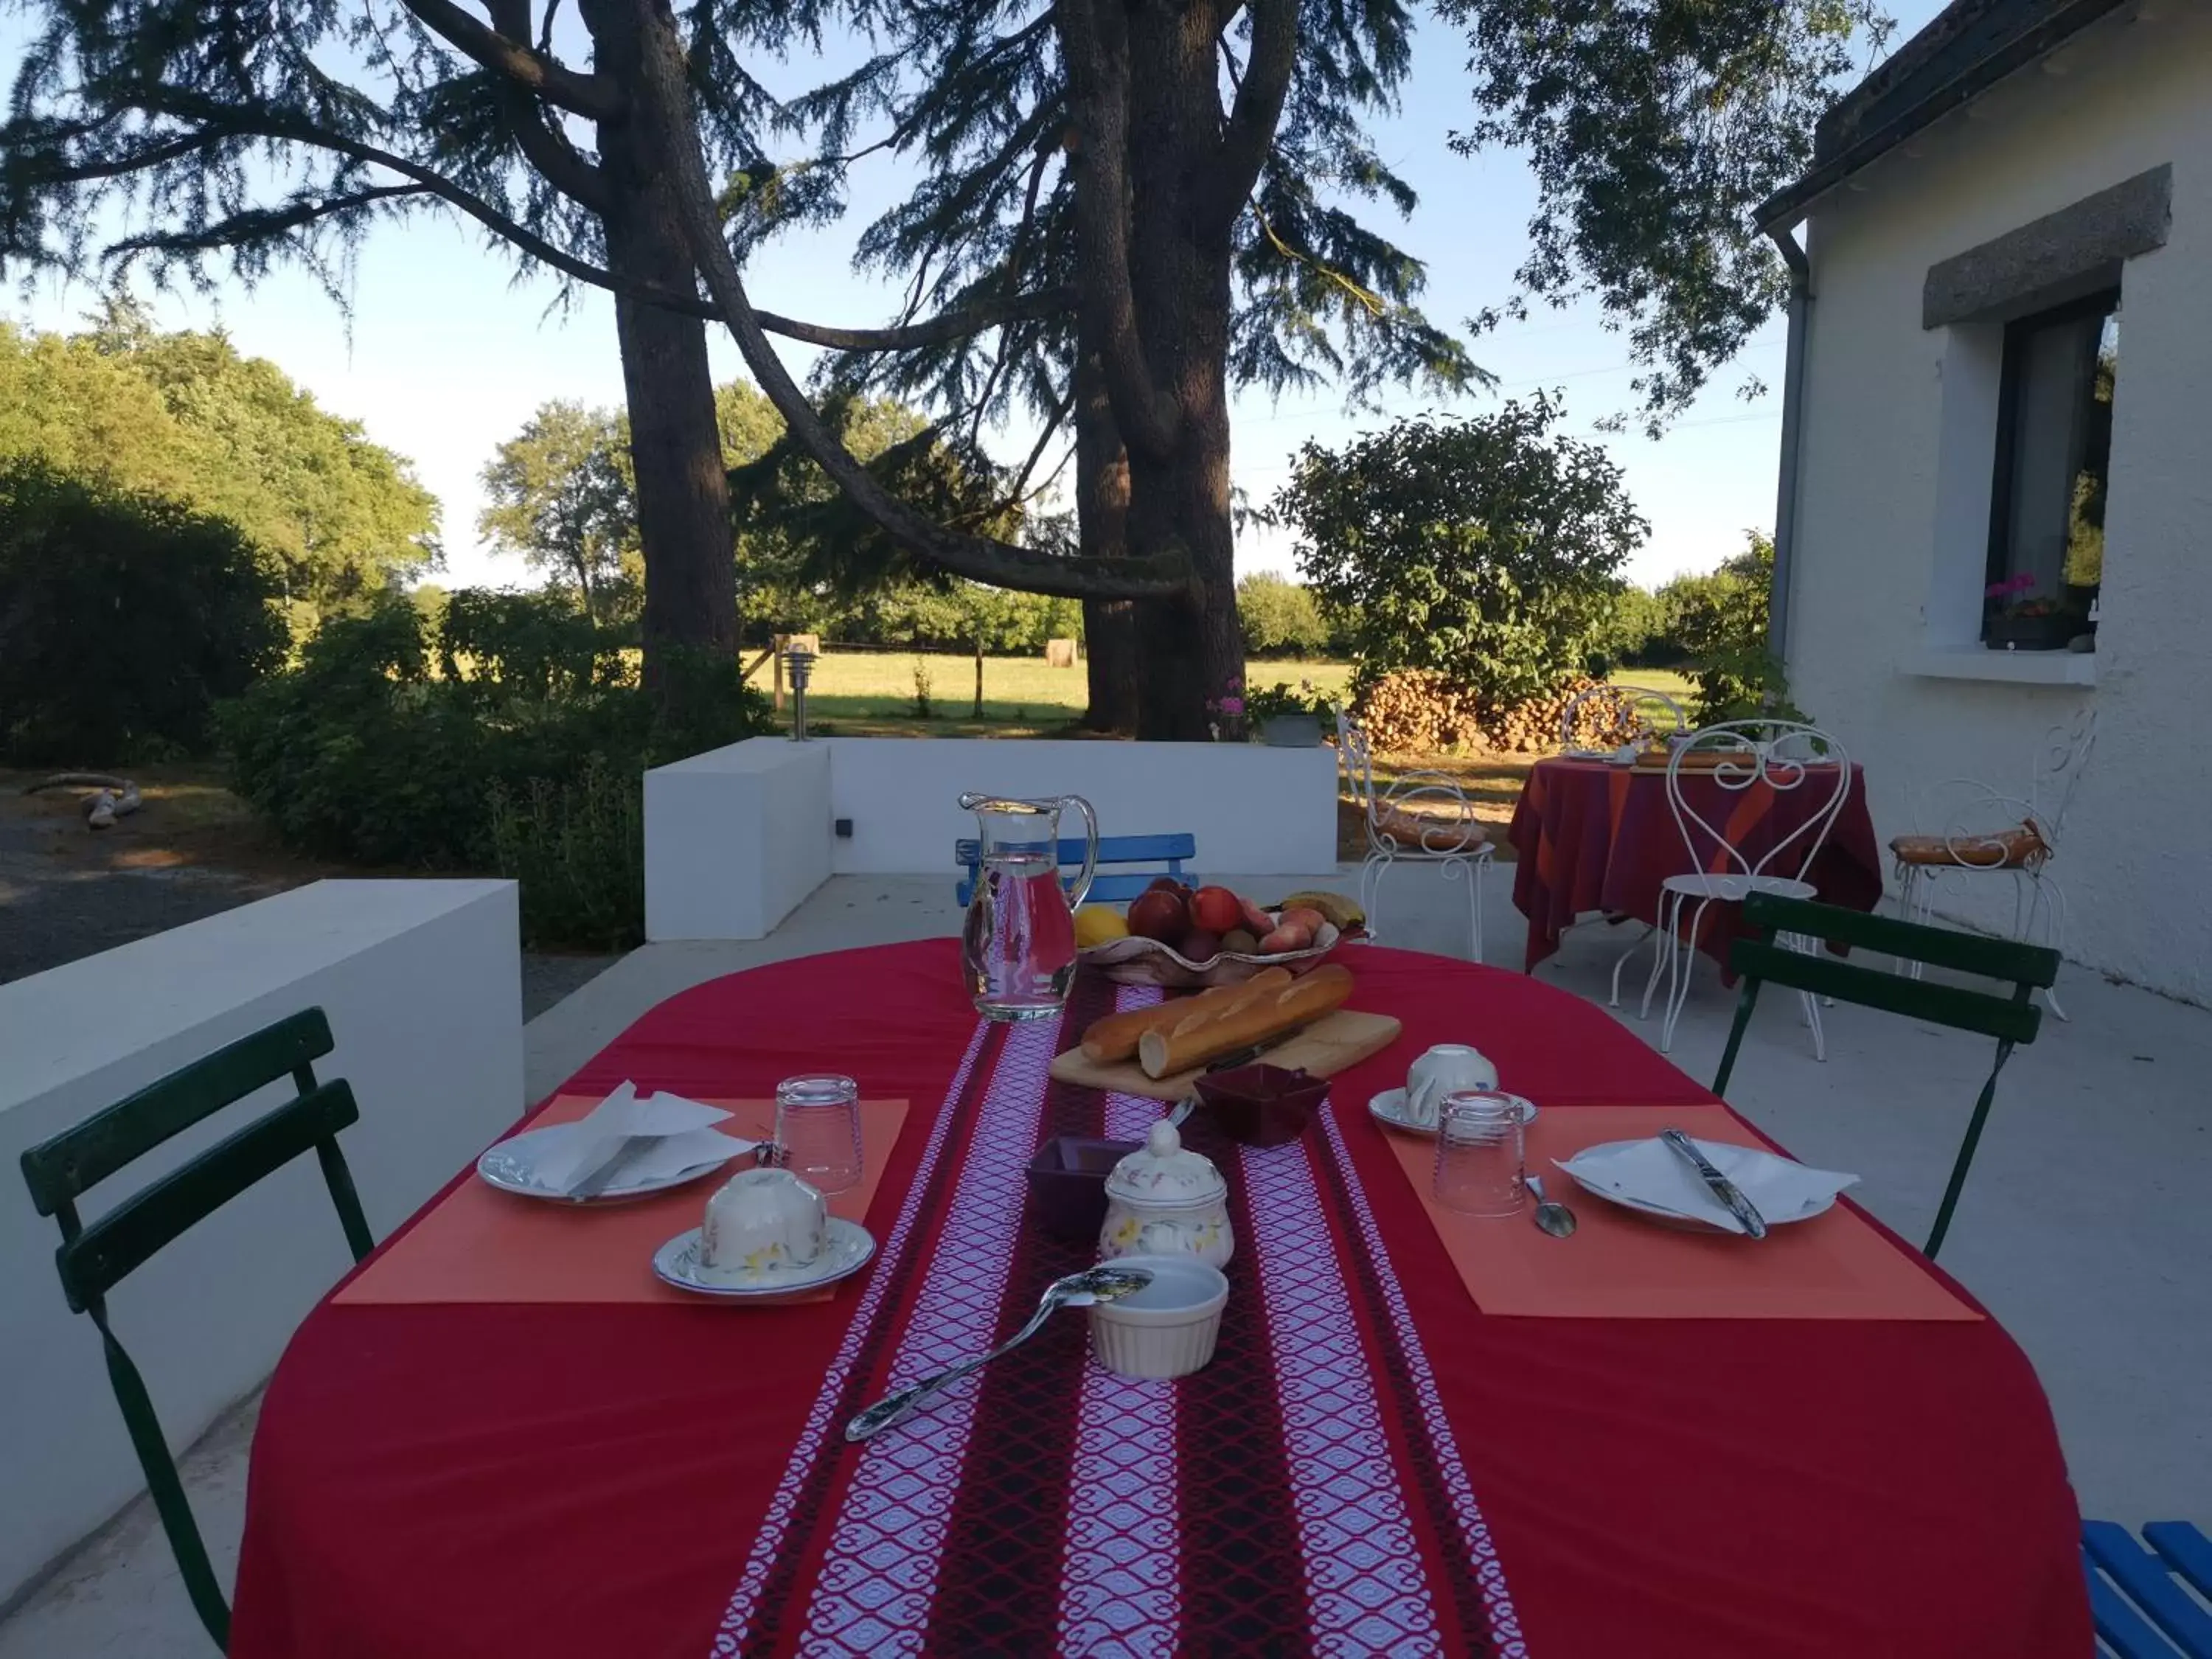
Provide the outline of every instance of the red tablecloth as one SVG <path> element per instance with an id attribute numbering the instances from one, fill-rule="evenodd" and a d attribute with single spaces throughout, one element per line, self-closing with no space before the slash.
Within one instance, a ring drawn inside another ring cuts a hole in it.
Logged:
<path id="1" fill-rule="evenodd" d="M 1503 1318 L 1478 1312 L 1363 1103 L 1429 1042 L 1472 1038 L 1546 1109 L 1711 1098 L 1600 1011 L 1526 977 L 1407 952 L 1363 951 L 1358 1002 L 1403 1018 L 1401 1042 L 1339 1079 L 1328 1122 L 1270 1168 L 1279 1191 L 1239 1194 L 1235 1313 L 1213 1367 L 1152 1397 L 1171 1422 L 1168 1479 L 1090 1482 L 1079 1471 L 1112 1464 L 1115 1433 L 1159 1435 L 1160 1423 L 1097 1419 L 1075 1318 L 1017 1352 L 943 1419 L 969 1421 L 951 1512 L 901 1511 L 928 1483 L 855 1480 L 863 1456 L 948 1456 L 930 1427 L 847 1448 L 817 1397 L 843 1365 L 863 1396 L 880 1383 L 852 1332 L 872 1296 L 887 1310 L 960 1294 L 958 1222 L 1028 1229 L 1018 1192 L 984 1182 L 1039 1133 L 1124 1121 L 1158 1108 L 1054 1085 L 1018 1135 L 978 1108 L 981 1089 L 1051 1051 L 1054 1032 L 978 1031 L 958 988 L 950 940 L 811 958 L 726 978 L 670 1000 L 592 1060 L 568 1086 L 600 1091 L 624 1079 L 701 1094 L 760 1097 L 787 1073 L 830 1063 L 914 1105 L 869 1218 L 890 1267 L 809 1307 L 322 1305 L 297 1332 L 267 1393 L 255 1446 L 233 1642 L 234 1659 L 396 1659 L 412 1655 L 648 1659 L 776 1652 L 1285 1654 L 1305 1650 L 1308 1599 L 1369 1610 L 1339 1628 L 1333 1650 L 1666 1659 L 1669 1656 L 2081 1659 L 2091 1645 L 2071 1500 L 2046 1405 L 2026 1358 L 1996 1323 Z M 1289 1329 L 1307 1278 L 1282 1274 L 1276 1237 L 1335 1232 L 1356 1329 L 1342 1346 L 1302 1349 Z M 1007 1265 L 988 1322 L 1010 1328 L 1055 1261 Z M 1342 1449 L 1304 1458 L 1290 1490 L 1282 1443 L 1349 1424 Z M 1269 1368 L 1335 1382 L 1276 1413 Z M 1396 1494 L 1370 1520 L 1341 1504 L 1370 1487 Z M 826 1443 L 819 1477 L 791 1473 L 809 1436 Z M 940 1202 L 956 1216 L 927 1237 L 901 1230 Z M 1278 1269 L 1259 1293 L 1247 1278 L 1272 1252 Z"/>
<path id="2" fill-rule="evenodd" d="M 1507 833 L 1516 853 L 1513 902 L 1528 921 L 1525 966 L 1530 970 L 1558 948 L 1561 935 L 1581 917 L 1598 912 L 1657 925 L 1664 878 L 1693 870 L 1693 862 L 1668 800 L 1665 773 L 1589 761 L 1549 757 L 1534 764 Z M 1745 791 L 1724 793 L 1711 777 L 1686 776 L 1685 797 L 1711 823 L 1727 828 L 1736 845 L 1753 862 L 1826 806 L 1833 793 L 1813 782 L 1780 792 L 1760 781 Z M 1866 805 L 1862 769 L 1855 765 L 1849 797 L 1807 876 L 1823 902 L 1871 912 L 1883 896 L 1882 856 Z M 1741 913 L 1735 905 L 1716 904 L 1708 908 L 1698 935 L 1698 946 L 1725 967 Z M 1802 859 L 1800 842 L 1771 871 L 1795 878 Z M 1723 854 L 1705 866 L 1714 873 L 1729 869 Z"/>

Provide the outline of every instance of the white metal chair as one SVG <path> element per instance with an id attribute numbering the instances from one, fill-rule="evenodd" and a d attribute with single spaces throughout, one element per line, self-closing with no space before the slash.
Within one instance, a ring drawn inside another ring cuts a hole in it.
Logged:
<path id="1" fill-rule="evenodd" d="M 1560 744 L 1562 750 L 1576 752 L 1578 717 L 1585 703 L 1602 703 L 1611 714 L 1607 731 L 1626 732 L 1623 742 L 1650 738 L 1660 739 L 1690 730 L 1691 723 L 1678 702 L 1668 693 L 1655 689 L 1601 683 L 1586 688 L 1570 700 L 1562 711 Z M 1669 720 L 1663 727 L 1659 722 L 1654 705 L 1663 706 Z"/>
<path id="2" fill-rule="evenodd" d="M 1472 958 L 1480 963 L 1484 948 L 1480 877 L 1495 854 L 1462 785 L 1446 775 L 1432 771 L 1407 772 L 1378 793 L 1374 781 L 1371 745 L 1366 732 L 1341 709 L 1336 716 L 1340 769 L 1364 816 L 1367 848 L 1360 875 L 1359 896 L 1370 939 L 1378 936 L 1379 894 L 1383 877 L 1395 861 L 1440 865 L 1446 879 L 1464 879 L 1468 887 Z"/>
<path id="3" fill-rule="evenodd" d="M 1932 919 L 1940 877 L 2000 874 L 2013 878 L 2014 901 L 2011 937 L 2026 943 L 2036 939 L 2063 954 L 2066 920 L 2064 894 L 2049 872 L 2079 780 L 2096 744 L 2097 710 L 2088 707 L 2069 722 L 2053 726 L 2042 736 L 2033 758 L 2028 797 L 2010 795 L 1977 780 L 1960 777 L 1941 781 L 1921 793 L 1915 822 L 1941 826 L 1935 832 L 1896 836 L 1890 843 L 1899 888 L 1899 913 L 1905 921 Z M 2068 1018 L 2053 989 L 2041 993 L 2055 1017 Z M 1917 978 L 1922 964 L 1899 964 Z"/>
<path id="4" fill-rule="evenodd" d="M 1851 781 L 1850 761 L 1840 744 L 1817 727 L 1794 722 L 1755 720 L 1723 723 L 1698 730 L 1670 754 L 1666 780 L 1669 804 L 1688 856 L 1691 872 L 1668 877 L 1663 883 L 1654 960 L 1638 1017 L 1646 1018 L 1663 969 L 1668 983 L 1660 1051 L 1668 1052 L 1687 995 L 1696 944 L 1706 912 L 1715 902 L 1738 904 L 1755 890 L 1801 900 L 1817 897 L 1817 888 L 1805 878 L 1846 802 Z M 1784 793 L 1808 787 L 1829 791 L 1820 806 L 1753 861 L 1686 799 L 1680 781 L 1686 769 L 1692 776 L 1709 775 L 1726 794 L 1739 795 L 1759 784 Z M 1801 993 L 1817 1059 L 1825 1060 L 1825 1041 L 1817 1000 Z M 1805 949 L 1819 948 L 1808 941 L 1779 938 L 1777 942 Z M 1687 930 L 1682 927 L 1684 909 L 1690 910 Z M 1726 868 L 1709 869 L 1717 857 Z"/>

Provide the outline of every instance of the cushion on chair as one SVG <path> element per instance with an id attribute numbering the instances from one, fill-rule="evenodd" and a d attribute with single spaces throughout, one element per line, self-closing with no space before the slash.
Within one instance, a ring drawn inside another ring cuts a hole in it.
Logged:
<path id="1" fill-rule="evenodd" d="M 1916 866 L 2002 869 L 2034 869 L 2048 858 L 2051 848 L 2032 817 L 2015 828 L 1991 833 L 1949 836 L 1926 835 L 1899 836 L 1893 839 L 1889 847 L 1899 864 Z"/>
<path id="2" fill-rule="evenodd" d="M 1370 819 L 1376 834 L 1388 837 L 1405 850 L 1443 854 L 1468 852 L 1487 842 L 1487 834 L 1482 824 L 1470 815 L 1433 816 L 1401 808 L 1378 807 Z"/>

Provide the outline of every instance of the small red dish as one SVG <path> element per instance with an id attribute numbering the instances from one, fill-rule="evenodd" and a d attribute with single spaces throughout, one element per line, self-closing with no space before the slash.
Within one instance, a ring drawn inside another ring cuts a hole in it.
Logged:
<path id="1" fill-rule="evenodd" d="M 1238 1143 L 1266 1147 L 1293 1141 L 1306 1130 L 1313 1112 L 1328 1091 L 1328 1079 L 1261 1062 L 1203 1076 L 1196 1081 L 1196 1091 L 1225 1134 Z"/>
<path id="2" fill-rule="evenodd" d="M 1123 1157 L 1140 1149 L 1142 1143 L 1060 1135 L 1046 1141 L 1028 1167 L 1027 1177 L 1041 1227 L 1054 1237 L 1070 1240 L 1095 1239 L 1103 1224 L 1108 1205 L 1105 1181 Z"/>

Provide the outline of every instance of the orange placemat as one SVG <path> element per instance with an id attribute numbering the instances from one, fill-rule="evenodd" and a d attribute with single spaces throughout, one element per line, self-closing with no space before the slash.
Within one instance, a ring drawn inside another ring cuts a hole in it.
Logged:
<path id="1" fill-rule="evenodd" d="M 1723 1105 L 1561 1107 L 1544 1110 L 1527 1131 L 1527 1167 L 1544 1177 L 1550 1197 L 1570 1203 L 1578 1219 L 1577 1232 L 1562 1241 L 1540 1232 L 1527 1217 L 1486 1220 L 1444 1209 L 1432 1197 L 1433 1141 L 1388 1133 L 1394 1152 L 1470 1294 L 1486 1315 L 1577 1317 L 1970 1321 L 1983 1318 L 1862 1216 L 1843 1205 L 1810 1220 L 1775 1228 L 1759 1242 L 1669 1229 L 1584 1191 L 1552 1164 L 1595 1144 L 1650 1136 L 1669 1125 L 1705 1139 L 1759 1146 L 1759 1137 Z"/>
<path id="2" fill-rule="evenodd" d="M 662 1243 L 700 1221 L 717 1180 L 710 1176 L 648 1200 L 608 1206 L 563 1206 L 499 1191 L 471 1175 L 334 1297 L 341 1304 L 561 1303 L 681 1303 L 696 1305 L 698 1299 L 662 1284 L 652 1273 L 651 1257 Z M 861 1102 L 864 1172 L 859 1186 L 830 1199 L 833 1213 L 862 1222 L 908 1111 L 904 1099 Z M 773 1102 L 708 1100 L 732 1113 L 730 1131 L 765 1136 L 775 1115 Z M 586 1114 L 597 1101 L 563 1095 L 549 1103 L 525 1127 L 571 1121 Z M 824 1299 L 836 1292 L 832 1286 L 793 1301 Z"/>

